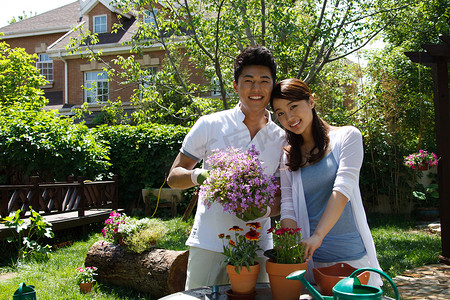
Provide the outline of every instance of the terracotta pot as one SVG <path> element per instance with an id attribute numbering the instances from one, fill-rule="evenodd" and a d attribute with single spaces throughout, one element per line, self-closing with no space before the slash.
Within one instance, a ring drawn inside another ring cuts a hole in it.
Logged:
<path id="1" fill-rule="evenodd" d="M 259 263 L 253 266 L 250 266 L 250 272 L 245 266 L 239 270 L 239 274 L 235 272 L 235 267 L 231 265 L 227 265 L 227 272 L 229 276 L 230 280 L 231 288 L 234 294 L 251 294 L 255 292 L 255 289 L 258 275 L 260 271 L 260 267 Z"/>
<path id="2" fill-rule="evenodd" d="M 341 280 L 351 275 L 357 269 L 345 263 L 338 263 L 328 267 L 317 268 L 313 268 L 314 279 L 316 283 L 319 288 L 322 295 L 333 296 L 332 288 Z M 365 285 L 367 284 L 370 276 L 370 272 L 363 272 L 357 276 L 361 283 Z"/>
<path id="3" fill-rule="evenodd" d="M 87 283 L 81 283 L 79 284 L 80 288 L 80 290 L 81 292 L 87 294 L 85 293 L 90 293 L 92 289 L 93 283 L 94 282 L 91 282 Z"/>
<path id="4" fill-rule="evenodd" d="M 290 280 L 286 279 L 286 276 L 297 270 L 307 270 L 307 263 L 295 264 L 281 264 L 275 263 L 272 259 L 266 260 L 266 270 L 269 276 L 269 278 L 272 294 L 274 300 L 298 300 L 300 296 L 303 287 L 300 281 L 294 280 Z"/>

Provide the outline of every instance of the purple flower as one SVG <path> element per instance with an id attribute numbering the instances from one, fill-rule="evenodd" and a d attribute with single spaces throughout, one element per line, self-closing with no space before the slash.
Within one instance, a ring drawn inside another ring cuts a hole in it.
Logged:
<path id="1" fill-rule="evenodd" d="M 225 211 L 243 218 L 245 210 L 251 207 L 256 208 L 261 211 L 265 211 L 267 206 L 273 204 L 275 192 L 277 188 L 274 182 L 274 177 L 264 174 L 262 164 L 258 157 L 259 153 L 256 149 L 252 144 L 252 148 L 244 152 L 242 150 L 231 147 L 225 151 L 215 150 L 205 161 L 211 166 L 210 175 L 200 188 L 200 195 L 204 199 L 204 203 L 208 208 L 215 202 L 220 203 L 224 208 Z"/>

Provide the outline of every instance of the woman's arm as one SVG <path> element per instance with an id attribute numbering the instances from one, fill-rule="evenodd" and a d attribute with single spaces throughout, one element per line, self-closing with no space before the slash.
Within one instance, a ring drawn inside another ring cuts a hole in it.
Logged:
<path id="1" fill-rule="evenodd" d="M 333 191 L 328 201 L 327 205 L 321 218 L 312 236 L 302 241 L 302 243 L 305 247 L 304 261 L 310 261 L 316 249 L 319 248 L 324 238 L 333 227 L 336 223 L 340 217 L 345 207 L 348 200 L 341 192 Z"/>

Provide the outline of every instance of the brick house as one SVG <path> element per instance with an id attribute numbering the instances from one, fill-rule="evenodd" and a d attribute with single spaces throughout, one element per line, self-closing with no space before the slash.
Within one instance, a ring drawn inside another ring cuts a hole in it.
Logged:
<path id="1" fill-rule="evenodd" d="M 109 4 L 110 0 L 79 0 L 72 3 L 39 15 L 11 24 L 0 29 L 4 34 L 1 38 L 13 48 L 22 47 L 30 54 L 35 53 L 39 56 L 35 65 L 47 79 L 49 83 L 42 87 L 49 102 L 48 108 L 57 109 L 64 114 L 69 114 L 72 108 L 81 106 L 86 101 L 92 111 L 100 111 L 103 102 L 109 99 L 113 100 L 120 97 L 125 110 L 130 107 L 129 100 L 133 90 L 138 87 L 138 83 L 133 84 L 121 85 L 118 79 L 108 81 L 108 74 L 102 71 L 103 67 L 119 55 L 126 57 L 130 55 L 131 46 L 124 45 L 123 43 L 131 40 L 138 30 L 139 17 L 122 12 Z M 99 41 L 96 45 L 91 46 L 94 52 L 102 51 L 102 62 L 88 60 L 79 53 L 70 53 L 66 48 L 72 38 L 77 37 L 80 32 L 77 26 L 88 29 L 93 33 L 97 33 Z M 154 68 L 156 72 L 165 56 L 164 50 L 159 46 L 151 46 L 144 49 L 142 55 L 135 58 L 143 68 Z M 119 21 L 124 27 L 116 33 L 112 33 L 113 24 L 118 23 Z M 205 79 L 199 75 L 190 79 L 197 83 L 204 83 Z M 150 17 L 144 17 L 143 22 L 152 22 Z M 94 88 L 88 91 L 82 86 Z"/>

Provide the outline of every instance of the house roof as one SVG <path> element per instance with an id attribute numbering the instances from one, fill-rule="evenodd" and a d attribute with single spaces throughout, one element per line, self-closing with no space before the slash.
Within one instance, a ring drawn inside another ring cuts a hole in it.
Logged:
<path id="1" fill-rule="evenodd" d="M 72 3 L 52 10 L 0 28 L 0 32 L 4 32 L 4 36 L 0 37 L 0 38 L 4 39 L 29 36 L 65 32 L 69 31 L 73 26 L 77 24 L 80 18 L 79 1 L 76 1 Z"/>
<path id="2" fill-rule="evenodd" d="M 83 0 L 81 1 L 80 2 L 80 11 L 81 15 L 84 15 L 88 13 L 99 3 L 103 4 L 106 7 L 110 10 L 117 13 L 121 14 L 126 17 L 131 19 L 132 15 L 123 12 L 123 10 L 114 6 L 110 4 L 111 0 Z"/>
<path id="3" fill-rule="evenodd" d="M 102 50 L 102 52 L 107 53 L 112 51 L 121 52 L 125 49 L 129 50 L 130 46 L 123 46 L 123 43 L 131 40 L 138 30 L 138 23 L 134 18 L 128 19 L 124 18 L 122 22 L 122 28 L 117 30 L 115 33 L 101 33 L 97 35 L 98 41 L 97 45 L 91 45 L 92 49 Z M 56 55 L 59 56 L 68 56 L 75 57 L 66 48 L 72 40 L 77 38 L 80 32 L 79 28 L 75 28 L 63 36 L 54 43 L 48 47 L 47 52 L 52 56 Z M 81 27 L 86 24 L 82 23 L 80 25 L 81 31 L 86 29 Z"/>

